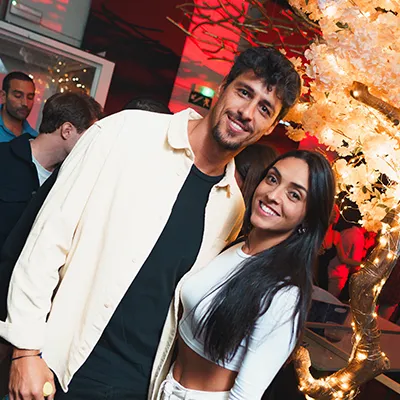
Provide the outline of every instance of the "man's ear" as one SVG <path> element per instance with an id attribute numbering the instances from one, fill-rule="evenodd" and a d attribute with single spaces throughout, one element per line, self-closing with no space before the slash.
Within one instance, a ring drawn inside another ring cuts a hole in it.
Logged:
<path id="1" fill-rule="evenodd" d="M 6 92 L 4 90 L 0 90 L 0 103 L 3 104 L 6 102 Z"/>
<path id="2" fill-rule="evenodd" d="M 276 120 L 264 134 L 264 136 L 267 136 L 271 134 L 279 122 L 279 120 Z"/>
<path id="3" fill-rule="evenodd" d="M 60 134 L 63 139 L 66 140 L 70 139 L 74 134 L 76 132 L 76 128 L 69 122 L 66 122 L 62 124 L 60 128 Z"/>
<path id="4" fill-rule="evenodd" d="M 219 96 L 225 91 L 227 83 L 225 78 L 218 87 L 217 93 L 217 97 L 221 97 Z"/>

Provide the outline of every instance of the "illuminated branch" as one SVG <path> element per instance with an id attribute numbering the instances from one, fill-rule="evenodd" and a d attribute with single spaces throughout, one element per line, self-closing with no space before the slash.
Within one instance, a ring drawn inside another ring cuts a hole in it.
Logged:
<path id="1" fill-rule="evenodd" d="M 395 107 L 379 98 L 370 94 L 367 86 L 359 82 L 354 81 L 350 91 L 351 96 L 357 100 L 377 110 L 382 113 L 390 120 L 395 124 L 393 125 L 399 125 L 400 121 L 400 109 Z"/>
<path id="2" fill-rule="evenodd" d="M 392 210 L 384 220 L 392 228 L 383 231 L 378 245 L 370 255 L 359 272 L 353 275 L 350 282 L 350 303 L 353 317 L 354 345 L 351 357 L 347 366 L 326 378 L 314 379 L 309 370 L 311 363 L 308 351 L 302 347 L 297 351 L 294 357 L 294 362 L 299 379 L 301 391 L 310 398 L 319 400 L 338 399 L 352 399 L 356 393 L 359 386 L 389 369 L 390 364 L 388 359 L 380 347 L 380 332 L 377 327 L 376 300 L 384 284 L 394 267 L 400 243 L 400 227 L 396 210 Z"/>
<path id="3" fill-rule="evenodd" d="M 218 4 L 210 5 L 206 0 L 201 4 L 184 3 L 176 7 L 192 22 L 191 29 L 185 29 L 182 24 L 175 21 L 168 17 L 166 18 L 180 29 L 195 42 L 198 47 L 211 59 L 221 59 L 231 61 L 224 56 L 219 58 L 218 53 L 223 50 L 236 54 L 236 45 L 239 40 L 235 41 L 223 34 L 232 32 L 251 46 L 277 46 L 302 56 L 310 41 L 320 33 L 317 25 L 311 26 L 309 22 L 290 10 L 282 10 L 279 16 L 270 16 L 265 8 L 268 1 L 251 0 L 245 1 L 239 6 L 228 0 L 218 0 Z M 285 38 L 297 33 L 309 42 L 303 45 L 299 44 L 286 43 Z M 277 37 L 278 43 L 267 42 L 260 37 L 264 35 L 269 35 L 272 33 Z M 207 28 L 212 26 L 218 26 L 222 28 L 218 36 L 210 34 Z M 258 13 L 259 17 L 252 16 L 247 13 L 245 5 Z"/>

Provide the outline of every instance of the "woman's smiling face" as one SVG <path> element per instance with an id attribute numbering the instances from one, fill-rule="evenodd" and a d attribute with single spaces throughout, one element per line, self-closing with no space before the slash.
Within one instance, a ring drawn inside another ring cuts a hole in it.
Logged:
<path id="1" fill-rule="evenodd" d="M 270 168 L 264 179 L 258 186 L 254 194 L 252 204 L 251 223 L 254 228 L 268 233 L 268 236 L 274 236 L 282 241 L 289 237 L 294 230 L 302 224 L 306 214 L 308 189 L 309 185 L 309 169 L 307 164 L 304 160 L 292 157 L 288 157 L 280 160 Z"/>

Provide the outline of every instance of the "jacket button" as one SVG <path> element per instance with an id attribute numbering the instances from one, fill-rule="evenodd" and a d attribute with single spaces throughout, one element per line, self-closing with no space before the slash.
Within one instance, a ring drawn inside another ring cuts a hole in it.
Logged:
<path id="1" fill-rule="evenodd" d="M 32 191 L 32 195 L 35 195 L 36 193 L 36 191 Z"/>

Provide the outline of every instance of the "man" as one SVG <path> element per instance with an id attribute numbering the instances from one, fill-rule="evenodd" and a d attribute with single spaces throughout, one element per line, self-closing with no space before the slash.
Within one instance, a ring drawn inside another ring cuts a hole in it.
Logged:
<path id="1" fill-rule="evenodd" d="M 34 104 L 35 90 L 35 86 L 33 81 L 26 73 L 18 72 L 12 72 L 5 76 L 2 84 L 0 114 L 0 142 L 7 142 L 25 133 L 35 138 L 38 133 L 30 126 L 26 119 L 29 115 Z"/>
<path id="2" fill-rule="evenodd" d="M 56 399 L 97 399 L 105 393 L 111 399 L 139 399 L 152 398 L 168 367 L 176 329 L 180 287 L 183 279 L 209 262 L 235 237 L 241 226 L 243 201 L 235 181 L 233 157 L 246 147 L 270 132 L 298 98 L 300 91 L 300 78 L 286 58 L 274 49 L 254 48 L 241 54 L 223 84 L 220 97 L 215 106 L 204 119 L 189 109 L 173 115 L 167 115 L 128 110 L 102 120 L 88 131 L 62 166 L 59 177 L 40 212 L 14 271 L 10 286 L 7 322 L 0 325 L 0 334 L 15 346 L 10 374 L 10 399 L 43 399 L 43 386 L 55 385 L 52 369 L 63 390 L 70 390 L 67 394 L 58 389 Z M 43 359 L 39 356 L 39 349 L 43 351 Z"/>
<path id="3" fill-rule="evenodd" d="M 0 250 L 6 238 L 17 221 L 31 198 L 59 164 L 66 158 L 83 132 L 97 120 L 98 116 L 93 109 L 93 100 L 89 96 L 73 93 L 58 93 L 49 98 L 44 107 L 42 121 L 39 129 L 40 134 L 34 141 L 29 134 L 24 134 L 8 142 L 0 143 L 0 167 L 3 172 L 0 177 Z"/>

